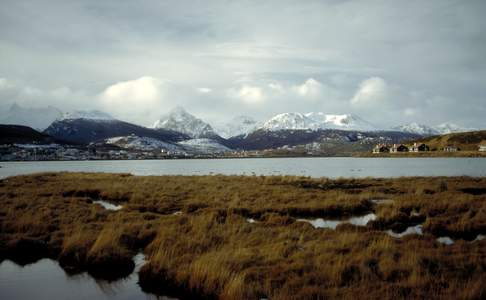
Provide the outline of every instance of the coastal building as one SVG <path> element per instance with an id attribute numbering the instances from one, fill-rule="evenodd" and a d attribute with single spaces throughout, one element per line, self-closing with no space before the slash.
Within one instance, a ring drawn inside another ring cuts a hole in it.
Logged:
<path id="1" fill-rule="evenodd" d="M 480 146 L 479 144 L 479 148 L 478 151 L 482 152 L 486 152 L 486 144 L 481 144 Z"/>
<path id="2" fill-rule="evenodd" d="M 445 146 L 443 149 L 444 152 L 455 152 L 459 151 L 459 148 L 455 146 L 451 145 L 447 145 L 449 146 Z"/>
<path id="3" fill-rule="evenodd" d="M 377 154 L 378 153 L 385 153 L 391 151 L 388 149 L 390 148 L 386 146 L 388 145 L 383 144 L 380 144 L 376 145 L 373 149 L 373 153 Z"/>
<path id="4" fill-rule="evenodd" d="M 393 145 L 390 149 L 390 153 L 407 152 L 409 151 L 408 147 L 406 147 L 406 146 L 402 144 L 398 145 L 397 144 L 393 144 Z"/>
<path id="5" fill-rule="evenodd" d="M 414 143 L 410 150 L 410 152 L 423 152 L 428 151 L 430 150 L 429 146 L 423 143 L 420 144 Z"/>

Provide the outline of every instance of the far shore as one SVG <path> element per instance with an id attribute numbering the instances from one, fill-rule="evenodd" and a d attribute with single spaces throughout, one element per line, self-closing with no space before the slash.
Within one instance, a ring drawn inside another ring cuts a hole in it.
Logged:
<path id="1" fill-rule="evenodd" d="M 379 158 L 385 157 L 388 158 L 394 158 L 415 157 L 419 158 L 421 157 L 425 158 L 436 157 L 444 158 L 465 157 L 475 157 L 479 158 L 486 157 L 486 152 L 474 151 L 458 151 L 454 152 L 434 151 L 426 151 L 422 152 L 401 152 L 393 153 L 385 152 L 379 153 L 365 152 L 361 152 L 353 154 L 353 157 Z"/>
<path id="2" fill-rule="evenodd" d="M 486 152 L 472 151 L 442 152 L 436 151 L 430 151 L 426 152 L 410 152 L 388 153 L 357 152 L 353 152 L 345 155 L 308 155 L 286 154 L 279 154 L 256 156 L 248 156 L 244 157 L 240 156 L 199 157 L 183 157 L 161 158 L 129 159 L 81 159 L 59 160 L 0 160 L 0 163 L 21 162 L 54 162 L 85 161 L 129 161 L 152 160 L 199 160 L 234 159 L 248 159 L 271 158 L 456 158 L 460 157 L 481 158 L 486 157 Z"/>

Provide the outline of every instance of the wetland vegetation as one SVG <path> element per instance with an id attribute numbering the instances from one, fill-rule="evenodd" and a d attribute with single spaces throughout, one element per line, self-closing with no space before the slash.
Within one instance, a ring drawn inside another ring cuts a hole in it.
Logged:
<path id="1" fill-rule="evenodd" d="M 385 298 L 478 299 L 486 297 L 486 182 L 486 178 L 460 177 L 427 177 L 335 179 L 282 176 L 136 176 L 124 174 L 81 173 L 45 173 L 33 175 L 10 177 L 0 181 L 0 260 L 9 259 L 21 264 L 27 264 L 46 257 L 58 260 L 64 269 L 73 273 L 85 271 L 96 277 L 111 280 L 131 274 L 135 266 L 132 257 L 142 251 L 148 261 L 139 272 L 140 284 L 145 291 L 181 297 L 228 299 L 315 299 L 365 297 L 370 299 Z M 335 226 L 316 228 L 309 219 L 336 220 Z M 110 203 L 119 209 L 106 209 L 101 203 Z M 364 222 L 350 221 L 359 216 L 367 216 Z M 403 234 L 410 228 L 421 228 L 409 234 Z"/>

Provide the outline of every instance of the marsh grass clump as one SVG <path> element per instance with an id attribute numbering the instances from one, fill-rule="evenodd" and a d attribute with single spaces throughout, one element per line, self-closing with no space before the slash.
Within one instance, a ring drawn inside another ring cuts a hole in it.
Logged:
<path id="1" fill-rule="evenodd" d="M 138 177 L 125 174 L 49 173 L 9 178 L 0 182 L 0 259 L 11 259 L 24 264 L 45 257 L 56 258 L 65 269 L 71 272 L 87 271 L 94 276 L 111 280 L 128 275 L 134 268 L 132 257 L 140 251 L 144 252 L 149 262 L 140 269 L 140 284 L 144 290 L 169 295 L 214 299 L 318 299 L 359 297 L 389 299 L 429 298 L 434 299 L 482 299 L 486 293 L 486 240 L 475 240 L 477 234 L 486 234 L 486 178 L 452 177 L 335 179 L 282 176 L 156 176 Z M 377 218 L 366 226 L 340 224 L 334 229 L 317 229 L 305 222 L 296 222 L 300 218 L 331 218 L 342 219 L 374 212 Z M 403 231 L 407 226 L 422 224 L 424 234 L 393 238 L 385 230 Z M 110 211 L 92 203 L 100 199 L 117 204 L 123 203 L 122 210 Z M 449 236 L 456 241 L 451 245 L 442 245 L 435 240 L 442 236 Z M 386 199 L 388 204 L 378 205 L 373 199 Z"/>

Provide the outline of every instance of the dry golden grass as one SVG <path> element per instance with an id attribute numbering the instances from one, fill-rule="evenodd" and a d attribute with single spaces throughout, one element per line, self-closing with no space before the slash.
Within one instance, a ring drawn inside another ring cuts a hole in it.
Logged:
<path id="1" fill-rule="evenodd" d="M 486 234 L 486 178 L 443 177 L 383 179 L 314 179 L 301 177 L 213 176 L 174 176 L 140 177 L 121 174 L 58 173 L 15 177 L 0 181 L 0 259 L 9 258 L 25 264 L 46 255 L 58 259 L 64 268 L 75 271 L 87 270 L 93 275 L 108 278 L 126 275 L 133 270 L 132 256 L 142 249 L 150 261 L 140 271 L 141 286 L 146 290 L 223 299 L 244 299 L 267 298 L 273 299 L 384 298 L 480 299 L 486 297 L 486 240 L 471 242 L 479 233 Z M 379 217 L 367 226 L 339 225 L 336 230 L 314 228 L 309 224 L 295 220 L 302 217 L 341 217 L 367 213 L 373 210 Z M 390 237 L 384 231 L 391 228 L 400 229 L 423 222 L 424 236 L 413 235 L 398 239 Z M 102 199 L 125 206 L 119 211 L 108 211 L 91 201 Z M 457 241 L 448 247 L 435 241 L 438 236 L 450 236 Z M 391 203 L 374 206 L 372 199 L 389 199 Z M 247 223 L 249 217 L 257 219 L 257 223 Z"/>

